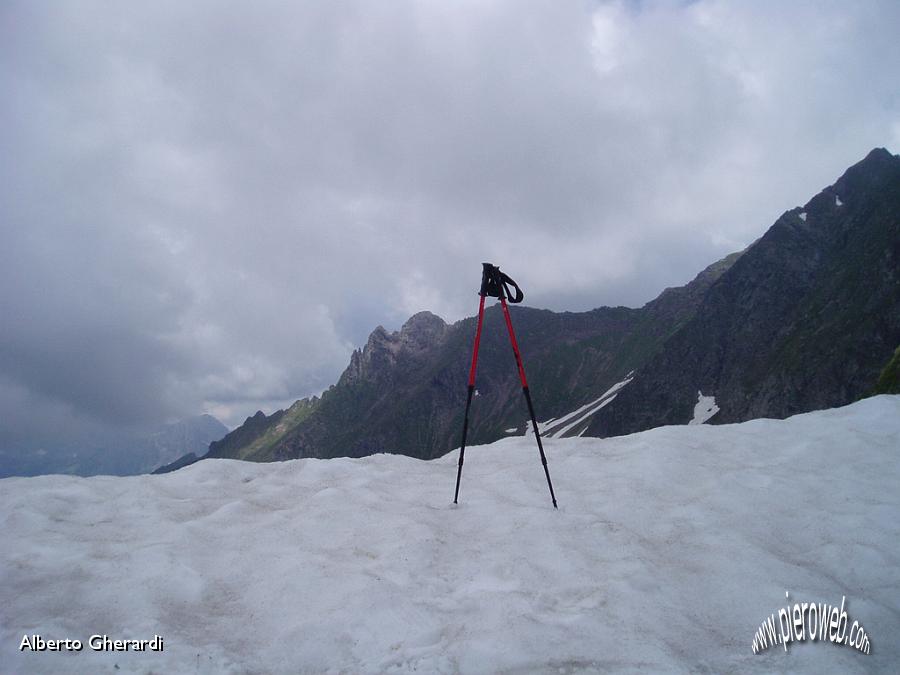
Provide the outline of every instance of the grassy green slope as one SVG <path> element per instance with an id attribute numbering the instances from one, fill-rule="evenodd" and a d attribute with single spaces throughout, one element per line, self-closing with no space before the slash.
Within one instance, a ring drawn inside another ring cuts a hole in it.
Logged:
<path id="1" fill-rule="evenodd" d="M 892 357 L 882 371 L 873 391 L 873 395 L 882 394 L 900 394 L 900 346 L 898 346 L 894 352 Z"/>

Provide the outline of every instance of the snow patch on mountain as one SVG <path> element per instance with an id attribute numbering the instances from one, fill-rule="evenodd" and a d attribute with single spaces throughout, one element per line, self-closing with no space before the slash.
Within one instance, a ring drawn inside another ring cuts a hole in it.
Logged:
<path id="1" fill-rule="evenodd" d="M 705 396 L 698 389 L 698 400 L 695 406 L 692 420 L 687 424 L 691 425 L 704 424 L 716 414 L 721 409 L 717 406 L 715 396 Z"/>
<path id="2" fill-rule="evenodd" d="M 591 416 L 614 400 L 622 388 L 632 381 L 634 375 L 633 370 L 621 381 L 613 385 L 598 398 L 557 419 L 539 424 L 539 428 L 543 428 L 542 436 L 560 438 L 565 436 L 578 426 L 586 423 Z M 531 426 L 526 423 L 526 435 Z M 582 433 L 586 429 L 582 429 L 578 435 Z"/>
<path id="3" fill-rule="evenodd" d="M 900 661 L 900 591 L 895 574 L 900 565 L 900 396 L 878 396 L 843 408 L 792 417 L 718 426 L 669 426 L 625 437 L 548 439 L 545 444 L 560 510 L 552 509 L 534 440 L 518 437 L 469 448 L 457 508 L 451 503 L 458 459 L 454 452 L 432 462 L 382 454 L 361 459 L 301 460 L 267 464 L 208 459 L 171 474 L 122 478 L 49 476 L 0 480 L 0 509 L 4 539 L 0 554 L 0 670 L 12 673 L 101 672 L 331 672 L 376 673 L 585 672 L 893 672 Z M 750 643 L 762 620 L 791 601 L 839 604 L 844 596 L 849 617 L 862 623 L 873 645 L 870 656 L 831 643 L 796 643 L 754 655 Z M 23 635 L 86 640 L 94 632 L 120 638 L 165 638 L 164 652 L 70 653 L 18 651 Z"/>

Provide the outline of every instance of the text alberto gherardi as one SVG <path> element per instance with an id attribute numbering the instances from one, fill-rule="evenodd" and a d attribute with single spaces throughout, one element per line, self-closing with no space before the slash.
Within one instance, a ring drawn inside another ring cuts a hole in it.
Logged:
<path id="1" fill-rule="evenodd" d="M 156 635 L 151 639 L 112 638 L 107 635 L 94 634 L 89 637 L 86 644 L 91 649 L 95 651 L 163 651 L 163 637 Z M 81 640 L 68 638 L 60 639 L 46 639 L 36 633 L 32 635 L 23 635 L 19 648 L 20 651 L 28 650 L 37 652 L 48 651 L 82 651 L 84 645 Z"/>

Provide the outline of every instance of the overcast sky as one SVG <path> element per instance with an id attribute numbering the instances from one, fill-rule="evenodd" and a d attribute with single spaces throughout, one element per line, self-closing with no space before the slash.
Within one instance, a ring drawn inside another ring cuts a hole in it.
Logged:
<path id="1" fill-rule="evenodd" d="M 208 411 L 232 427 L 261 407 L 266 412 L 328 387 L 377 324 L 396 330 L 412 312 L 428 309 L 451 321 L 475 313 L 481 261 L 497 263 L 521 284 L 531 307 L 581 311 L 605 304 L 639 306 L 668 286 L 685 284 L 704 266 L 758 238 L 783 211 L 802 203 L 876 146 L 900 149 L 900 2 L 590 2 L 586 1 L 320 2 L 42 2 L 0 3 L 0 444 L 49 443 L 87 429 L 154 423 Z"/>

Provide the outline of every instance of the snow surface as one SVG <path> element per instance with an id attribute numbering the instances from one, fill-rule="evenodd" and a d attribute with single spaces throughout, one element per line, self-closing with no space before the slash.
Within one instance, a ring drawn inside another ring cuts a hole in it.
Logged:
<path id="1" fill-rule="evenodd" d="M 370 673 L 764 672 L 897 672 L 900 658 L 900 396 L 879 396 L 841 409 L 734 425 L 665 427 L 626 437 L 548 439 L 545 445 L 560 509 L 553 510 L 533 438 L 513 437 L 467 450 L 458 508 L 451 505 L 457 454 L 428 462 L 397 456 L 259 464 L 209 459 L 171 474 L 120 478 L 51 476 L 0 479 L 4 542 L 0 555 L 0 672 Z M 798 601 L 841 603 L 870 636 L 871 655 L 829 643 L 803 642 L 753 655 L 750 643 L 761 622 L 786 604 L 785 591 Z M 166 640 L 162 653 L 34 653 L 17 651 L 23 634 L 86 640 L 93 633 Z"/>
<path id="2" fill-rule="evenodd" d="M 720 409 L 717 405 L 714 396 L 705 396 L 698 389 L 698 401 L 695 406 L 692 420 L 689 423 L 690 425 L 703 424 L 713 417 Z"/>
<path id="3" fill-rule="evenodd" d="M 802 212 L 799 214 L 799 218 L 803 221 L 805 222 L 807 219 L 807 214 L 806 212 Z"/>
<path id="4" fill-rule="evenodd" d="M 835 195 L 835 205 L 838 206 L 842 206 L 843 204 L 838 195 Z"/>

